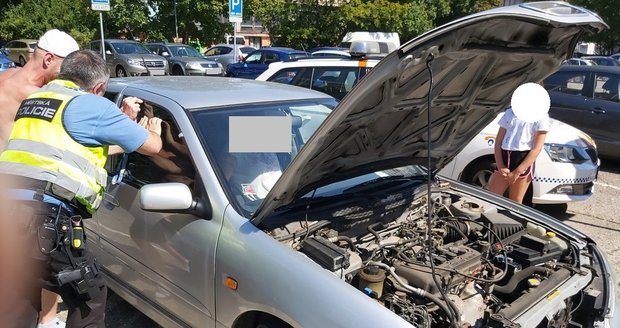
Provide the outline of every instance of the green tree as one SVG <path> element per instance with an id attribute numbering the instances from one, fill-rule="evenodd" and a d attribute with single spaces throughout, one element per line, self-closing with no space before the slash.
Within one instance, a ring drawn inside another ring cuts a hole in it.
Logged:
<path id="1" fill-rule="evenodd" d="M 56 28 L 67 32 L 74 37 L 82 47 L 92 40 L 100 37 L 98 12 L 91 9 L 91 2 L 87 0 L 26 0 L 16 5 L 10 5 L 2 13 L 0 17 L 0 38 L 7 40 L 22 38 L 29 38 L 36 39 L 49 29 Z M 148 9 L 142 0 L 114 0 L 110 12 L 103 12 L 105 37 L 117 37 L 127 27 L 141 29 L 146 29 L 148 21 Z"/>
<path id="2" fill-rule="evenodd" d="M 190 37 L 194 39 L 197 38 L 201 41 L 208 44 L 221 41 L 225 33 L 233 34 L 232 25 L 223 18 L 228 16 L 228 0 L 176 0 L 177 23 L 179 36 L 183 41 L 187 43 Z M 175 36 L 175 0 L 149 0 L 148 3 L 153 13 L 150 24 L 149 30 L 149 34 L 157 39 L 170 40 Z"/>
<path id="3" fill-rule="evenodd" d="M 440 25 L 451 21 L 468 15 L 474 13 L 494 8 L 500 6 L 503 0 L 449 0 L 449 2 L 447 5 L 448 9 L 447 14 L 440 16 L 436 22 L 436 25 Z"/>
<path id="4" fill-rule="evenodd" d="M 603 49 L 604 54 L 610 54 L 614 52 L 620 44 L 620 33 L 617 32 L 620 28 L 620 13 L 617 0 L 574 0 L 570 2 L 575 5 L 581 6 L 599 14 L 602 19 L 611 27 L 611 28 L 600 33 L 583 35 L 583 41 L 594 42 L 600 45 Z"/>

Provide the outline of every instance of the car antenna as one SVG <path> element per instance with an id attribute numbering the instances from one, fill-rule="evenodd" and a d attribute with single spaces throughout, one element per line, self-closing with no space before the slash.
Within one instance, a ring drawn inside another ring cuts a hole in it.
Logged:
<path id="1" fill-rule="evenodd" d="M 431 270 L 431 275 L 435 284 L 447 306 L 450 313 L 446 313 L 450 318 L 450 323 L 453 328 L 458 328 L 463 326 L 460 323 L 460 314 L 454 303 L 448 298 L 440 283 L 437 279 L 435 266 L 433 260 L 432 218 L 433 208 L 431 185 L 433 181 L 431 165 L 432 165 L 431 150 L 431 99 L 433 87 L 433 72 L 430 65 L 434 58 L 433 54 L 429 53 L 426 59 L 426 67 L 429 74 L 429 87 L 427 95 L 427 179 L 427 239 L 428 257 Z"/>

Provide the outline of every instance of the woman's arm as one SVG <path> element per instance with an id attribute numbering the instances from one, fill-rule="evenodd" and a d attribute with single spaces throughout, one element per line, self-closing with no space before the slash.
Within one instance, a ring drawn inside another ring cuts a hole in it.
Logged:
<path id="1" fill-rule="evenodd" d="M 506 129 L 502 127 L 500 127 L 496 136 L 494 146 L 494 156 L 497 167 L 497 170 L 505 176 L 509 173 L 508 169 L 506 167 L 504 162 L 503 161 L 501 153 L 501 146 L 506 133 Z"/>
<path id="2" fill-rule="evenodd" d="M 523 174 L 527 169 L 529 167 L 535 162 L 538 156 L 543 149 L 547 131 L 538 131 L 535 136 L 533 146 L 529 153 L 521 163 L 515 170 L 518 175 Z"/>

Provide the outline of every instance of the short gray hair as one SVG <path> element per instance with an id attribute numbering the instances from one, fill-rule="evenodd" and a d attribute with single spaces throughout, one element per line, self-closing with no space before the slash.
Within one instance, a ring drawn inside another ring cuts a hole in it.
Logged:
<path id="1" fill-rule="evenodd" d="M 109 78 L 110 72 L 105 61 L 95 52 L 91 50 L 79 50 L 71 53 L 65 57 L 62 63 L 58 79 L 62 79 L 71 81 L 77 84 L 83 89 L 87 90 L 93 88 L 99 83 L 107 83 Z"/>

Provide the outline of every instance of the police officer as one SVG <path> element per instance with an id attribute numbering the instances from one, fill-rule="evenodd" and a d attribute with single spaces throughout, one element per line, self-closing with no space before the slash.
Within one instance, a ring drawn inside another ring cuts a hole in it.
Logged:
<path id="1" fill-rule="evenodd" d="M 42 286 L 61 295 L 68 308 L 67 327 L 104 327 L 106 288 L 93 255 L 84 245 L 84 233 L 82 219 L 90 218 L 101 204 L 107 177 L 104 167 L 110 145 L 119 145 L 126 153 L 135 151 L 147 155 L 156 155 L 161 149 L 161 120 L 157 118 L 145 119 L 137 123 L 121 112 L 115 104 L 103 97 L 107 86 L 109 71 L 104 60 L 93 51 L 81 50 L 70 53 L 63 61 L 59 76 L 23 101 L 18 109 L 6 149 L 0 155 L 0 173 L 7 189 L 4 195 L 12 199 L 13 216 L 4 216 L 12 226 L 14 245 L 25 266 L 15 265 L 23 270 L 21 276 L 3 275 L 15 278 L 14 286 L 21 298 L 14 303 L 15 310 L 3 313 L 14 318 L 4 317 L 2 321 L 14 323 L 16 327 L 34 327 L 40 303 L 40 290 Z"/>

